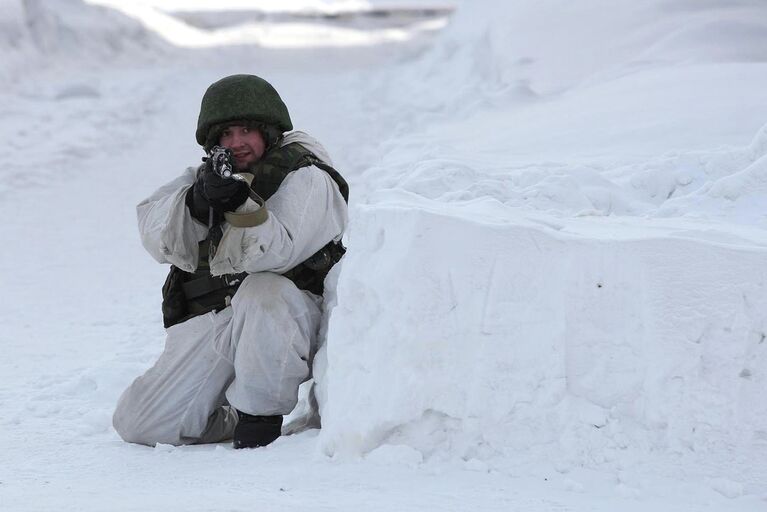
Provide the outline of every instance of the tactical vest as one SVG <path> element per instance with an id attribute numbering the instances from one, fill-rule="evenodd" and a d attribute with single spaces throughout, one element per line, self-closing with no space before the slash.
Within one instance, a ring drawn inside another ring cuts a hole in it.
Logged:
<path id="1" fill-rule="evenodd" d="M 208 237 L 200 243 L 198 267 L 194 273 L 186 272 L 173 265 L 162 289 L 163 297 L 162 307 L 164 324 L 166 328 L 196 316 L 228 306 L 240 283 L 247 277 L 247 273 L 211 277 L 209 263 L 211 244 L 214 250 L 222 232 L 221 225 L 209 229 Z M 304 167 L 314 165 L 328 174 L 338 186 L 344 200 L 348 202 L 349 185 L 334 168 L 322 161 L 300 143 L 294 142 L 268 151 L 250 171 L 254 176 L 251 188 L 265 201 L 275 193 L 289 173 Z M 346 252 L 341 242 L 330 242 L 316 253 L 283 275 L 289 279 L 300 289 L 320 295 L 324 292 L 324 279 L 331 268 Z"/>

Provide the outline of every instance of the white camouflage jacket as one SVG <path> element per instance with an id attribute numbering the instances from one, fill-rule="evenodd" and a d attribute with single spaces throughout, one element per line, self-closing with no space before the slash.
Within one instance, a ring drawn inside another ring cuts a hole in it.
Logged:
<path id="1" fill-rule="evenodd" d="M 289 173 L 275 194 L 266 201 L 268 220 L 257 227 L 239 228 L 224 224 L 224 233 L 214 258 L 210 262 L 211 274 L 216 275 L 245 272 L 252 273 L 268 271 L 282 274 L 302 262 L 332 240 L 340 240 L 348 221 L 347 206 L 337 185 L 327 173 L 313 165 Z M 199 242 L 207 237 L 208 227 L 192 217 L 185 203 L 185 196 L 196 180 L 196 168 L 191 167 L 181 176 L 161 187 L 137 206 L 138 224 L 143 245 L 158 262 L 172 264 L 187 272 L 194 272 L 198 263 Z M 283 139 L 282 145 L 298 142 L 314 153 L 321 160 L 332 166 L 328 153 L 314 138 L 302 132 L 292 132 Z M 255 202 L 249 199 L 236 211 L 245 212 L 258 208 Z"/>

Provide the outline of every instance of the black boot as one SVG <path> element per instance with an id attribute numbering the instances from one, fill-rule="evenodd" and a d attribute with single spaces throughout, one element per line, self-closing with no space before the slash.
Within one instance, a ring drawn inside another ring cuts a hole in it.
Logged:
<path id="1" fill-rule="evenodd" d="M 256 416 L 237 411 L 238 417 L 238 422 L 234 431 L 233 446 L 235 449 L 246 448 L 253 448 L 265 446 L 271 443 L 280 436 L 283 417 L 279 415 L 275 416 Z"/>

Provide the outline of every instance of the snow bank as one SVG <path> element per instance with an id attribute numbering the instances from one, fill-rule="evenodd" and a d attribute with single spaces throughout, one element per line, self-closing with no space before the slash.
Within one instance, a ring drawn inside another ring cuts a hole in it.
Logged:
<path id="1" fill-rule="evenodd" d="M 430 137 L 401 138 L 400 144 L 391 144 L 381 163 L 367 169 L 364 174 L 368 197 L 375 197 L 371 188 L 398 189 L 441 202 L 454 203 L 491 197 L 512 209 L 541 213 L 559 218 L 619 216 L 669 218 L 695 218 L 767 229 L 767 217 L 760 205 L 767 202 L 765 167 L 767 152 L 767 124 L 756 133 L 750 145 L 717 149 L 668 152 L 636 161 L 622 161 L 614 157 L 607 161 L 581 161 L 583 157 L 541 162 L 531 161 L 527 155 L 521 160 L 517 154 L 505 152 L 500 140 L 492 147 L 484 146 L 482 151 L 460 147 L 457 140 L 435 141 Z M 754 232 L 755 241 L 767 244 L 767 238 Z M 428 154 L 417 153 L 418 145 L 428 145 Z"/>
<path id="2" fill-rule="evenodd" d="M 143 62 L 154 59 L 167 52 L 167 46 L 140 24 L 111 9 L 86 4 L 81 0 L 59 0 L 52 2 L 41 0 L 1 0 L 0 5 L 0 83 L 18 82 L 22 78 L 28 78 L 30 73 L 38 73 L 40 67 L 59 67 L 74 75 L 78 69 L 98 67 L 108 61 Z"/>
<path id="3" fill-rule="evenodd" d="M 107 80 L 125 73 L 124 69 L 152 68 L 168 48 L 137 23 L 110 9 L 89 5 L 80 0 L 3 0 L 0 11 L 0 107 L 0 137 L 13 142 L 14 150 L 24 155 L 25 168 L 21 171 L 9 168 L 0 171 L 0 196 L 51 184 L 71 177 L 82 168 L 84 161 L 105 150 L 116 156 L 141 137 L 140 126 L 147 127 L 145 118 L 161 109 L 162 101 L 156 85 L 136 84 L 123 75 L 123 80 Z M 44 142 L 46 151 L 39 150 Z"/>
<path id="4" fill-rule="evenodd" d="M 765 491 L 767 443 L 767 411 L 758 398 L 767 393 L 767 256 L 765 175 L 767 104 L 761 85 L 767 78 L 767 6 L 760 2 L 634 1 L 574 3 L 548 2 L 483 3 L 458 12 L 454 24 L 438 46 L 418 62 L 400 65 L 395 82 L 382 80 L 368 105 L 391 130 L 354 189 L 362 196 L 355 210 L 326 346 L 317 358 L 323 426 L 319 447 L 330 456 L 390 456 L 390 445 L 402 445 L 421 454 L 426 462 L 449 458 L 492 469 L 548 460 L 561 473 L 576 467 L 603 467 L 619 472 L 651 462 L 651 470 L 709 478 L 711 487 L 726 495 Z M 417 459 L 404 449 L 403 462 Z"/>
<path id="5" fill-rule="evenodd" d="M 767 392 L 767 317 L 767 269 L 764 251 L 680 239 L 644 237 L 628 240 L 575 236 L 510 215 L 505 222 L 483 222 L 482 212 L 499 208 L 490 201 L 450 208 L 426 202 L 415 209 L 411 197 L 397 205 L 393 197 L 386 205 L 359 208 L 338 288 L 339 299 L 331 320 L 325 381 L 327 400 L 323 409 L 322 448 L 330 455 L 363 455 L 383 444 L 405 444 L 429 456 L 487 460 L 500 465 L 499 454 L 516 463 L 537 458 L 556 462 L 559 467 L 607 465 L 616 468 L 654 454 L 690 460 L 713 473 L 763 486 L 767 475 L 752 465 L 767 456 L 767 408 L 760 398 Z"/>
<path id="6" fill-rule="evenodd" d="M 745 178 L 741 174 L 763 155 L 764 126 L 767 121 L 767 98 L 759 86 L 767 77 L 767 4 L 756 2 L 708 2 L 704 5 L 681 1 L 627 2 L 591 2 L 587 5 L 551 2 L 485 3 L 460 10 L 439 45 L 417 62 L 400 65 L 395 84 L 383 77 L 369 103 L 388 124 L 396 127 L 357 187 L 365 197 L 381 188 L 400 188 L 440 201 L 462 201 L 491 196 L 511 207 L 561 216 L 615 215 L 716 218 L 723 221 L 765 227 L 766 218 L 754 205 L 766 198 L 756 186 L 731 189 Z M 727 204 L 722 203 L 720 179 L 729 182 Z"/>
<path id="7" fill-rule="evenodd" d="M 0 0 L 0 84 L 6 83 L 22 70 L 25 60 L 34 52 L 33 43 L 29 36 L 24 19 L 24 12 L 21 0 Z"/>
<path id="8" fill-rule="evenodd" d="M 460 7 L 438 45 L 416 63 L 406 63 L 397 70 L 397 83 L 408 86 L 408 95 L 381 80 L 380 98 L 390 107 L 401 106 L 405 112 L 414 108 L 420 121 L 431 122 L 433 116 L 420 116 L 426 110 L 438 119 L 464 117 L 480 108 L 501 107 L 562 95 L 569 91 L 656 68 L 717 62 L 767 62 L 767 6 L 758 1 L 730 2 L 726 0 L 714 0 L 703 3 L 683 0 L 653 0 L 642 2 L 627 0 L 592 0 L 586 4 L 548 0 L 524 0 L 512 3 L 496 1 L 468 3 Z"/>
<path id="9" fill-rule="evenodd" d="M 31 37 L 44 55 L 80 64 L 86 64 L 92 59 L 99 61 L 121 57 L 139 61 L 150 59 L 165 50 L 166 46 L 155 36 L 136 21 L 126 17 L 115 10 L 88 4 L 81 0 L 58 0 L 54 3 L 43 0 L 23 0 L 26 23 Z"/>

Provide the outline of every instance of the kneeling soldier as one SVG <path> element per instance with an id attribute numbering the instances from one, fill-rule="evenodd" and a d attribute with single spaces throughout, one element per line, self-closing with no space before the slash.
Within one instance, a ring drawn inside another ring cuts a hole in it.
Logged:
<path id="1" fill-rule="evenodd" d="M 209 155 L 201 167 L 192 169 L 159 189 L 136 208 L 143 245 L 158 262 L 172 264 L 163 289 L 163 314 L 167 335 L 164 351 L 154 365 L 130 385 L 120 398 L 112 421 L 123 440 L 149 445 L 163 443 L 175 445 L 218 442 L 233 438 L 235 448 L 266 446 L 280 436 L 283 416 L 295 408 L 298 386 L 309 377 L 320 320 L 324 277 L 345 251 L 340 241 L 347 222 L 348 187 L 321 145 L 305 133 L 294 131 L 286 106 L 271 84 L 254 75 L 233 75 L 211 84 L 203 98 L 195 137 Z"/>

